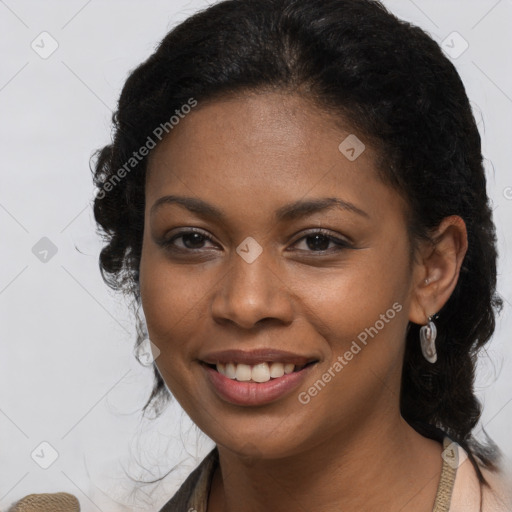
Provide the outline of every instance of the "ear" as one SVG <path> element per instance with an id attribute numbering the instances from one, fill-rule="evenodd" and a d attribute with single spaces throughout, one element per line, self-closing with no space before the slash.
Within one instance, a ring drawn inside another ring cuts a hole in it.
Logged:
<path id="1" fill-rule="evenodd" d="M 417 251 L 414 267 L 412 287 L 412 297 L 409 318 L 411 322 L 421 325 L 428 323 L 428 317 L 437 313 L 446 304 L 457 284 L 461 266 L 468 248 L 467 233 L 466 226 L 462 218 L 458 216 L 450 216 L 445 218 L 431 236 L 433 242 L 422 242 Z"/>

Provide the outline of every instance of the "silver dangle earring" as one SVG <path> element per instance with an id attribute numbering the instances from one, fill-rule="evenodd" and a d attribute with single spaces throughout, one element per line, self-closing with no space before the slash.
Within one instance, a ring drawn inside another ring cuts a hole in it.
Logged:
<path id="1" fill-rule="evenodd" d="M 437 354 L 435 341 L 437 336 L 437 329 L 435 324 L 432 319 L 433 317 L 429 315 L 429 320 L 427 324 L 421 327 L 420 332 L 420 338 L 422 354 L 428 362 L 433 363 L 437 362 Z"/>

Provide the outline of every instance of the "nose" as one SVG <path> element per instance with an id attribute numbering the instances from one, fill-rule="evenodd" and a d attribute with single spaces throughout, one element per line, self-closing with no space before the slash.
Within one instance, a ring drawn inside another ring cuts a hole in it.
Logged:
<path id="1" fill-rule="evenodd" d="M 214 320 L 219 323 L 232 323 L 244 329 L 252 329 L 258 322 L 262 323 L 273 321 L 285 325 L 291 323 L 293 319 L 293 294 L 282 275 L 279 275 L 279 270 L 272 265 L 264 251 L 254 262 L 249 263 L 235 253 L 229 270 L 219 282 L 217 289 L 214 294 L 211 307 Z"/>

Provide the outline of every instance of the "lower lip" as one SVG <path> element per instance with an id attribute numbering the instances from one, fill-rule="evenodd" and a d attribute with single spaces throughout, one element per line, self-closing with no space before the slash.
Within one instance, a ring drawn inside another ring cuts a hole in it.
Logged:
<path id="1" fill-rule="evenodd" d="M 205 364 L 201 364 L 216 392 L 222 399 L 235 405 L 248 406 L 253 406 L 264 405 L 275 401 L 289 394 L 303 382 L 314 364 L 308 366 L 299 371 L 291 373 L 264 383 L 244 382 L 231 379 L 224 376 L 214 369 Z"/>

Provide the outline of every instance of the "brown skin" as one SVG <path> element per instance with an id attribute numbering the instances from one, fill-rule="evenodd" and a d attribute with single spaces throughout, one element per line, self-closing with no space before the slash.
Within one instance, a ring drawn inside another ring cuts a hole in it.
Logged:
<path id="1" fill-rule="evenodd" d="M 300 97 L 282 93 L 254 93 L 198 105 L 150 155 L 146 185 L 146 213 L 140 276 L 141 295 L 150 338 L 162 351 L 156 363 L 169 388 L 193 421 L 218 445 L 221 470 L 215 473 L 207 512 L 328 511 L 432 511 L 442 463 L 441 445 L 416 433 L 400 416 L 399 393 L 407 322 L 423 324 L 447 302 L 456 284 L 467 245 L 466 227 L 459 217 L 446 218 L 437 231 L 438 246 L 421 243 L 412 262 L 406 228 L 407 206 L 396 191 L 379 181 L 374 166 L 375 154 L 370 146 L 352 163 L 337 148 L 347 135 L 333 120 Z M 315 356 L 319 361 L 301 388 L 271 404 L 257 407 L 236 406 L 220 399 L 213 390 L 198 359 L 209 351 L 237 348 L 248 350 L 269 347 Z M 403 308 L 306 406 L 296 396 L 317 381 L 349 347 L 358 334 L 374 324 L 396 302 Z M 275 209 L 301 199 L 339 197 L 366 212 L 367 216 L 336 208 L 280 223 L 272 219 Z M 224 211 L 226 222 L 201 216 L 173 203 L 150 212 L 156 200 L 169 194 L 199 198 Z M 262 254 L 250 265 L 235 252 L 238 245 L 250 235 L 264 248 Z M 177 238 L 173 244 L 183 251 L 174 253 L 157 242 L 193 226 L 212 239 Z M 334 243 L 314 246 L 314 228 L 328 229 L 328 235 L 351 241 L 352 246 L 336 252 Z"/>

